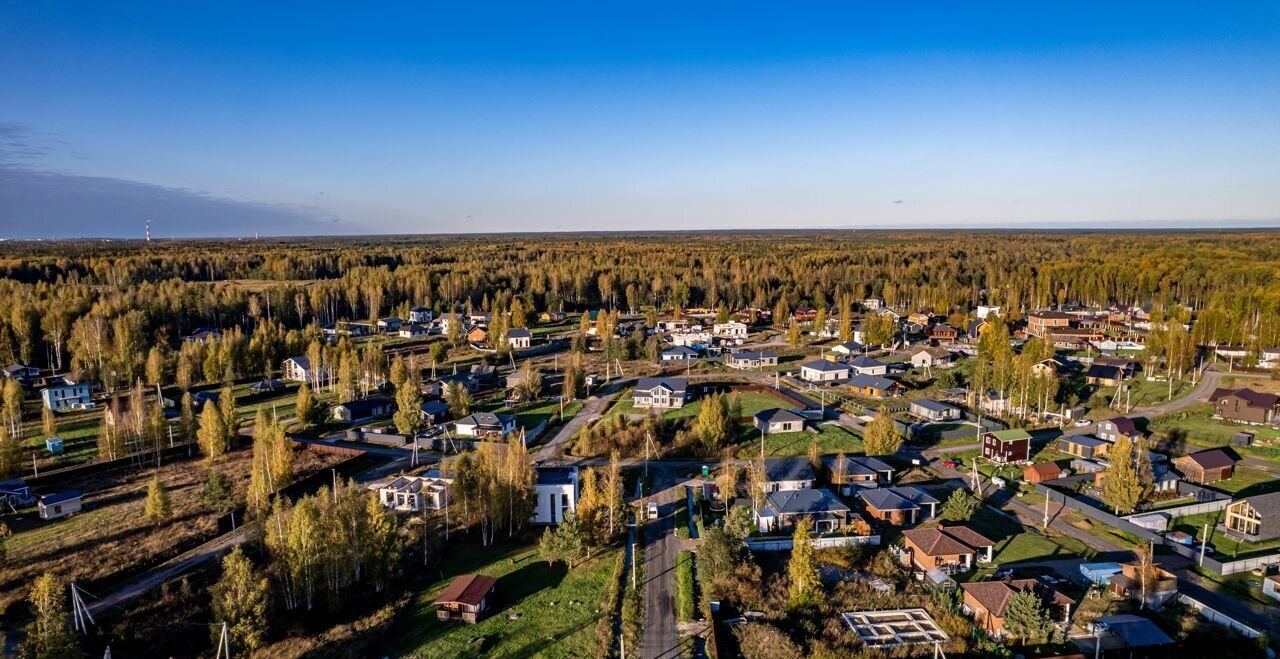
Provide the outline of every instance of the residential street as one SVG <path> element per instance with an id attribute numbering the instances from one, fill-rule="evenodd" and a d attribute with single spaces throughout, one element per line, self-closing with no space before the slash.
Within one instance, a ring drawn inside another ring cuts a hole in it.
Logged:
<path id="1" fill-rule="evenodd" d="M 644 598 L 645 606 L 643 641 L 640 654 L 643 659 L 665 659 L 683 656 L 674 611 L 674 566 L 680 543 L 673 533 L 675 502 L 683 494 L 676 485 L 683 480 L 680 476 L 681 467 L 651 463 L 654 496 L 660 504 L 659 519 L 651 521 L 646 525 Z"/>

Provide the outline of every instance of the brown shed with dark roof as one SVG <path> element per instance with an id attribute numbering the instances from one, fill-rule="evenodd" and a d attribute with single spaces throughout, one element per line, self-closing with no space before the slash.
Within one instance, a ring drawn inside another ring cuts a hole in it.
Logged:
<path id="1" fill-rule="evenodd" d="M 1173 464 L 1186 480 L 1199 484 L 1211 483 L 1232 478 L 1236 460 L 1221 449 L 1209 449 L 1173 459 Z"/>
<path id="2" fill-rule="evenodd" d="M 448 621 L 461 621 L 471 624 L 475 624 L 483 612 L 490 608 L 496 589 L 497 579 L 483 575 L 463 575 L 454 579 L 435 600 L 438 619 Z"/>

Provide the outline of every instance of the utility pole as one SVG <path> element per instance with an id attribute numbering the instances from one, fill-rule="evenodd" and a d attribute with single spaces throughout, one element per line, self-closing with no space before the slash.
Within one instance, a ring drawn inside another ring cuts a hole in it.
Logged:
<path id="1" fill-rule="evenodd" d="M 1208 535 L 1207 530 L 1207 522 L 1205 522 L 1202 530 L 1200 554 L 1198 564 L 1202 567 L 1204 563 Z"/>
<path id="2" fill-rule="evenodd" d="M 1049 517 L 1049 497 L 1046 492 L 1045 501 L 1042 529 L 1047 530 L 1048 521 Z"/>

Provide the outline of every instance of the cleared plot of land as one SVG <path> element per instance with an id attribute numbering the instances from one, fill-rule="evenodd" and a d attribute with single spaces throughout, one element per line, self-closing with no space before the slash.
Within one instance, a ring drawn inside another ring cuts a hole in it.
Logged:
<path id="1" fill-rule="evenodd" d="M 1233 477 L 1229 479 L 1210 484 L 1208 487 L 1235 495 L 1246 496 L 1251 496 L 1280 490 L 1280 480 L 1267 472 L 1249 466 L 1243 463 L 1238 463 L 1234 470 Z"/>
<path id="2" fill-rule="evenodd" d="M 981 506 L 967 524 L 995 542 L 992 562 L 1000 565 L 1022 561 L 1056 559 L 1090 555 L 1090 550 L 1080 541 L 1051 530 L 1046 534 L 1037 529 L 1025 527 L 1017 521 L 987 506 Z"/>
<path id="3" fill-rule="evenodd" d="M 444 578 L 423 590 L 397 620 L 386 653 L 392 656 L 438 657 L 586 657 L 595 655 L 595 626 L 601 614 L 600 604 L 616 563 L 616 549 L 595 554 L 592 559 L 568 570 L 560 563 L 550 566 L 538 558 L 536 547 L 529 545 L 513 547 L 501 544 L 486 548 L 469 544 L 450 547 L 443 565 Z M 497 605 L 476 626 L 438 621 L 432 602 L 455 576 L 474 573 L 497 577 Z"/>
<path id="4" fill-rule="evenodd" d="M 22 597 L 32 580 L 44 571 L 54 571 L 62 580 L 77 581 L 90 588 L 90 583 L 119 573 L 135 571 L 160 562 L 216 534 L 219 511 L 210 508 L 202 499 L 208 472 L 200 462 L 189 460 L 141 470 L 121 470 L 65 482 L 65 489 L 79 489 L 83 494 L 84 511 L 67 518 L 47 522 L 39 519 L 34 509 L 4 519 L 14 533 L 7 540 L 8 558 L 0 572 L 0 612 Z M 143 512 L 148 481 L 157 473 L 169 490 L 173 516 L 159 525 L 148 521 Z M 251 451 L 244 449 L 226 455 L 216 467 L 233 482 L 237 497 L 242 499 L 248 484 Z M 295 474 L 301 477 L 340 462 L 342 457 L 299 450 L 295 459 Z"/>
<path id="5" fill-rule="evenodd" d="M 1213 407 L 1207 403 L 1193 406 L 1181 412 L 1156 418 L 1151 422 L 1150 429 L 1165 435 L 1182 434 L 1185 442 L 1196 446 L 1213 447 L 1229 445 L 1234 435 L 1242 431 L 1254 433 L 1255 439 L 1255 446 L 1280 445 L 1280 430 L 1268 427 L 1237 424 L 1211 419 Z M 1247 452 L 1249 448 L 1243 448 L 1241 452 Z"/>
<path id="6" fill-rule="evenodd" d="M 816 435 L 810 432 L 780 433 L 765 436 L 764 447 L 766 457 L 779 457 L 807 455 L 809 444 L 816 437 L 819 442 L 819 447 L 822 454 L 833 454 L 841 452 L 852 455 L 863 453 L 863 444 L 861 438 L 853 432 L 837 424 L 824 424 L 818 427 L 820 432 Z M 740 447 L 737 453 L 739 457 L 747 458 L 758 457 L 760 452 L 759 430 L 752 429 L 744 432 L 749 437 Z"/>
<path id="7" fill-rule="evenodd" d="M 1205 525 L 1208 524 L 1209 543 L 1219 553 L 1228 557 L 1242 556 L 1253 552 L 1280 547 L 1280 540 L 1255 543 L 1239 541 L 1222 532 L 1218 527 L 1225 517 L 1225 511 L 1216 511 L 1176 518 L 1171 522 L 1170 530 L 1180 530 L 1196 538 L 1198 548 L 1205 531 Z"/>

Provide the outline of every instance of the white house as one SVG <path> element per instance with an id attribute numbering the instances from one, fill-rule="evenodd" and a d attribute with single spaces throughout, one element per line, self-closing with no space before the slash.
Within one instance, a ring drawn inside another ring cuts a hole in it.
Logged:
<path id="1" fill-rule="evenodd" d="M 683 407 L 688 396 L 688 381 L 684 378 L 640 378 L 633 393 L 633 406 L 640 409 L 656 408 L 661 409 L 674 409 Z"/>
<path id="2" fill-rule="evenodd" d="M 753 417 L 755 427 L 765 434 L 799 432 L 804 429 L 805 418 L 792 410 L 777 408 L 758 411 Z"/>
<path id="3" fill-rule="evenodd" d="M 532 334 L 527 328 L 510 328 L 507 333 L 508 343 L 512 349 L 526 349 L 531 346 Z"/>
<path id="4" fill-rule="evenodd" d="M 72 490 L 61 492 L 39 497 L 38 508 L 39 517 L 44 520 L 51 520 L 65 517 L 80 511 L 82 506 L 81 496 L 80 492 Z"/>
<path id="5" fill-rule="evenodd" d="M 701 332 L 690 332 L 674 333 L 670 336 L 673 345 L 678 346 L 685 346 L 708 345 L 712 343 L 713 337 L 711 333 L 703 331 Z"/>
<path id="6" fill-rule="evenodd" d="M 713 325 L 713 334 L 717 336 L 734 339 L 745 339 L 748 335 L 748 327 L 745 323 L 734 321 Z"/>
<path id="7" fill-rule="evenodd" d="M 403 324 L 401 319 L 397 317 L 389 317 L 380 319 L 376 322 L 376 326 L 379 332 L 390 333 L 398 331 L 402 324 Z"/>
<path id="8" fill-rule="evenodd" d="M 420 306 L 415 306 L 410 309 L 409 314 L 409 320 L 411 323 L 426 324 L 431 324 L 433 317 L 433 312 L 428 308 Z"/>
<path id="9" fill-rule="evenodd" d="M 444 478 L 437 475 L 425 476 L 399 476 L 374 482 L 368 485 L 368 489 L 378 492 L 378 500 L 385 508 L 403 512 L 420 512 L 424 510 L 438 510 L 448 505 L 451 499 L 452 478 Z"/>
<path id="10" fill-rule="evenodd" d="M 332 375 L 332 369 L 327 367 L 318 372 L 314 370 L 307 356 L 296 356 L 285 359 L 282 363 L 282 377 L 286 380 L 298 382 L 306 382 L 314 386 L 327 384 Z"/>
<path id="11" fill-rule="evenodd" d="M 864 355 L 857 355 L 848 361 L 850 370 L 855 374 L 862 375 L 883 376 L 887 374 L 888 366 L 884 363 Z"/>
<path id="12" fill-rule="evenodd" d="M 1280 347 L 1276 348 L 1264 348 L 1259 351 L 1259 359 L 1258 366 L 1261 368 L 1275 368 L 1280 366 Z"/>
<path id="13" fill-rule="evenodd" d="M 910 404 L 909 410 L 911 414 L 927 421 L 938 422 L 959 419 L 961 415 L 961 410 L 953 406 L 929 399 L 918 399 Z"/>
<path id="14" fill-rule="evenodd" d="M 765 487 L 768 492 L 773 492 L 812 488 L 816 479 L 816 473 L 814 468 L 807 458 L 799 457 L 769 459 L 765 461 Z"/>
<path id="15" fill-rule="evenodd" d="M 740 370 L 746 370 L 778 365 L 778 354 L 771 351 L 756 351 L 740 349 L 729 352 L 724 361 L 726 366 Z"/>
<path id="16" fill-rule="evenodd" d="M 558 524 L 564 519 L 567 512 L 576 510 L 576 505 L 578 498 L 578 467 L 568 466 L 566 467 L 535 467 L 535 513 L 532 521 L 536 524 Z"/>
<path id="17" fill-rule="evenodd" d="M 884 305 L 884 301 L 882 298 L 874 297 L 870 297 L 863 300 L 862 303 L 863 307 L 868 310 L 880 310 Z"/>
<path id="18" fill-rule="evenodd" d="M 918 368 L 947 368 L 953 365 L 953 355 L 947 350 L 943 348 L 933 347 L 918 347 L 912 353 L 910 359 L 912 365 Z"/>
<path id="19" fill-rule="evenodd" d="M 993 315 L 998 317 L 1001 313 L 1001 306 L 979 305 L 976 312 L 978 319 L 985 319 Z"/>
<path id="20" fill-rule="evenodd" d="M 849 356 L 861 354 L 865 351 L 865 346 L 854 340 L 838 344 L 832 348 L 832 353 L 843 356 Z"/>
<path id="21" fill-rule="evenodd" d="M 699 354 L 697 350 L 684 346 L 675 346 L 662 352 L 659 359 L 664 362 L 670 362 L 674 361 L 681 362 L 696 360 Z"/>
<path id="22" fill-rule="evenodd" d="M 824 359 L 819 359 L 801 365 L 801 379 L 810 382 L 834 382 L 849 379 L 850 370 L 848 366 L 840 363 Z"/>
<path id="23" fill-rule="evenodd" d="M 402 338 L 419 338 L 429 336 L 430 330 L 428 325 L 416 323 L 409 323 L 407 324 L 402 324 L 396 334 Z"/>
<path id="24" fill-rule="evenodd" d="M 478 437 L 505 436 L 515 430 L 516 418 L 512 416 L 481 412 L 472 414 L 459 420 L 455 424 L 455 430 L 460 437 Z"/>
<path id="25" fill-rule="evenodd" d="M 86 383 L 50 386 L 41 391 L 42 400 L 45 407 L 56 412 L 72 409 L 82 409 L 90 404 L 90 385 Z"/>

